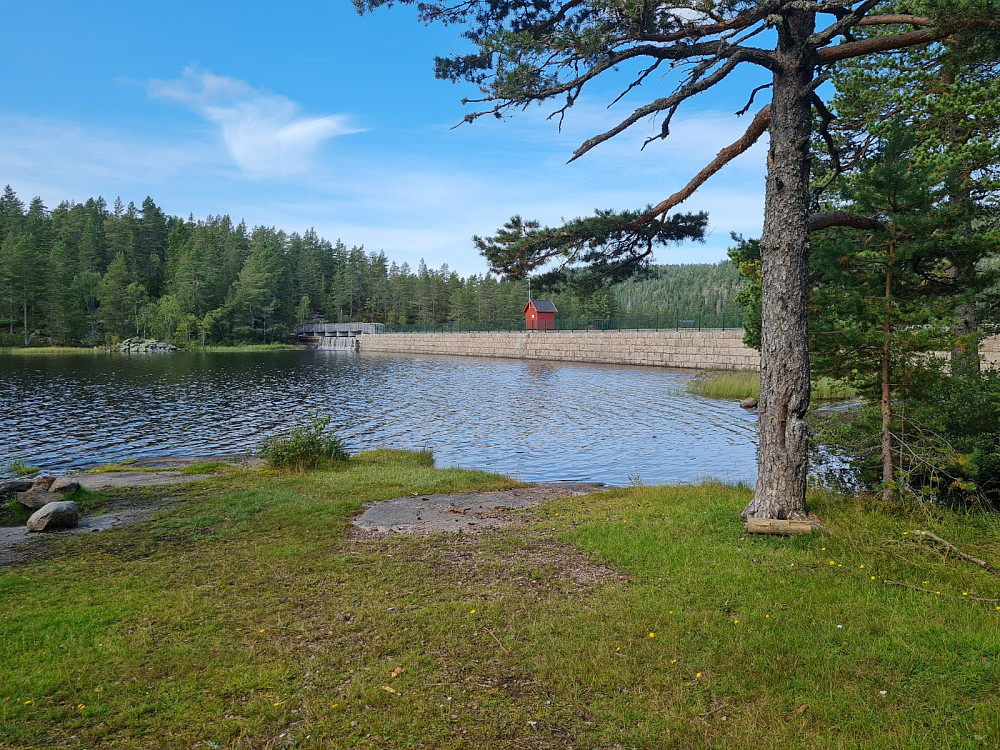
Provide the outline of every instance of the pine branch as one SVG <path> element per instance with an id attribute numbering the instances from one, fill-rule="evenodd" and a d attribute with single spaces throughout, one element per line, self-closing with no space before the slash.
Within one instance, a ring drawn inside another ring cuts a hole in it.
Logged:
<path id="1" fill-rule="evenodd" d="M 637 222 L 644 223 L 659 217 L 664 217 L 668 211 L 688 198 L 713 175 L 738 156 L 751 148 L 770 125 L 770 105 L 767 105 L 758 112 L 748 129 L 737 141 L 719 151 L 715 158 L 704 168 L 683 188 L 655 206 L 640 217 Z"/>

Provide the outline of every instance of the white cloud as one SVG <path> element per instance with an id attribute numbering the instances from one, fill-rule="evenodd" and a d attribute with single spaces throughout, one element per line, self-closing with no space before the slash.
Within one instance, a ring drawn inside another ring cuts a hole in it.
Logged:
<path id="1" fill-rule="evenodd" d="M 299 106 L 286 97 L 252 87 L 245 81 L 189 67 L 185 69 L 181 78 L 169 81 L 153 80 L 148 87 L 150 96 L 179 102 L 187 106 L 220 128 L 224 143 L 233 161 L 247 174 L 257 177 L 284 177 L 306 173 L 315 162 L 317 152 L 324 142 L 332 138 L 358 132 L 344 115 L 311 117 L 301 114 Z"/>

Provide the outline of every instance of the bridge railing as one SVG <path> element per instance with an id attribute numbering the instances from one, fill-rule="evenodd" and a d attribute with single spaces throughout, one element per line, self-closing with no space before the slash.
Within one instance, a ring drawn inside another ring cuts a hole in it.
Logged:
<path id="1" fill-rule="evenodd" d="M 314 323 L 296 326 L 293 332 L 297 335 L 327 335 L 337 333 L 356 333 L 371 334 L 384 333 L 386 326 L 382 323 L 354 322 L 342 322 L 340 323 Z"/>
<path id="2" fill-rule="evenodd" d="M 657 315 L 612 317 L 560 318 L 557 314 L 552 331 L 603 330 L 655 330 L 708 329 L 727 330 L 744 328 L 742 312 L 697 311 L 669 311 Z M 526 327 L 524 318 L 515 320 L 497 321 L 458 321 L 442 323 L 412 324 L 385 324 L 385 333 L 498 332 L 524 331 Z"/>

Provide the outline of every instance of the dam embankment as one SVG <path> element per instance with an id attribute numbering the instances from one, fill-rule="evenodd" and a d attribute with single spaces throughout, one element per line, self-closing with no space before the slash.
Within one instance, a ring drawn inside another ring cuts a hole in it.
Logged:
<path id="1" fill-rule="evenodd" d="M 578 362 L 699 369 L 754 370 L 759 368 L 760 354 L 742 343 L 742 329 L 711 330 L 681 329 L 674 330 L 530 331 L 442 333 L 387 333 L 362 335 L 359 344 L 359 351 L 407 354 L 431 354 Z"/>
<path id="2" fill-rule="evenodd" d="M 579 362 L 696 369 L 757 370 L 760 364 L 760 353 L 742 343 L 743 329 L 680 329 L 672 330 L 533 331 L 441 333 L 367 333 L 358 339 L 359 351 L 407 354 L 430 354 Z M 980 347 L 985 367 L 1000 368 L 1000 335 L 985 338 Z"/>

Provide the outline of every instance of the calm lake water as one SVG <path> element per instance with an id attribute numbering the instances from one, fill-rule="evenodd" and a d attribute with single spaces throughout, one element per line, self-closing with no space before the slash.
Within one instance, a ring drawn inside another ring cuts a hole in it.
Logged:
<path id="1" fill-rule="evenodd" d="M 162 455 L 200 456 L 241 454 L 255 448 L 262 438 L 308 422 L 315 413 L 330 414 L 332 426 L 353 452 L 376 447 L 432 449 L 438 465 L 485 469 L 532 481 L 587 480 L 625 486 L 636 478 L 647 484 L 689 482 L 710 478 L 753 484 L 756 473 L 756 415 L 741 410 L 736 402 L 698 397 L 684 392 L 692 373 L 664 369 L 468 358 L 291 351 L 259 353 L 120 355 L 0 356 L 0 472 L 10 457 L 23 457 L 48 472 L 63 472 L 112 461 Z"/>

